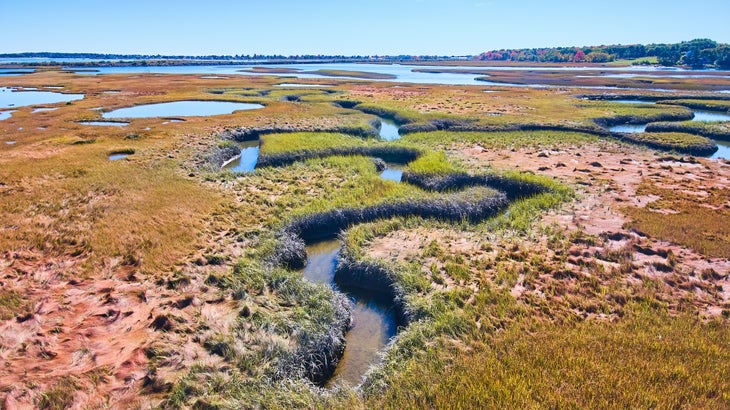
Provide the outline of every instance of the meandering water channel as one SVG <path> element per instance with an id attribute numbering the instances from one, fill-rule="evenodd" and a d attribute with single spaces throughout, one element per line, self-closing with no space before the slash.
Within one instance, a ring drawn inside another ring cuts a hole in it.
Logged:
<path id="1" fill-rule="evenodd" d="M 723 122 L 730 121 L 730 114 L 704 110 L 693 110 L 694 117 L 690 121 L 699 122 Z M 640 133 L 645 132 L 649 123 L 641 124 L 621 124 L 609 127 L 609 131 L 617 133 Z M 716 159 L 730 159 L 730 141 L 714 140 L 719 149 L 709 158 Z M 612 100 L 613 102 L 633 104 L 655 104 L 655 102 L 628 99 L 624 100 Z"/>
<path id="2" fill-rule="evenodd" d="M 344 383 L 354 386 L 358 385 L 369 368 L 378 362 L 380 352 L 397 332 L 397 319 L 393 302 L 372 293 L 361 291 L 344 292 L 354 300 L 353 319 L 353 325 L 346 335 L 346 348 L 333 376 L 328 381 L 327 386 L 332 386 L 338 383 Z M 337 240 L 329 240 L 320 242 L 307 246 L 308 263 L 303 271 L 304 278 L 310 281 L 330 285 L 339 290 L 335 277 L 338 255 L 342 244 Z"/>

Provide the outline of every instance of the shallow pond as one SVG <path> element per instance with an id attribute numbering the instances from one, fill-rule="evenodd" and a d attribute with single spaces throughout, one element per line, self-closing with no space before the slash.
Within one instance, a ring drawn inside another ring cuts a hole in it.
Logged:
<path id="1" fill-rule="evenodd" d="M 332 386 L 339 383 L 343 383 L 355 386 L 361 382 L 362 377 L 370 367 L 379 360 L 379 353 L 397 332 L 397 322 L 393 301 L 382 300 L 375 295 L 363 291 L 356 294 L 347 294 L 355 299 L 355 305 L 353 311 L 353 326 L 346 335 L 346 347 L 344 353 L 332 378 L 328 381 L 327 385 Z M 314 282 L 328 284 L 337 287 L 334 281 L 334 275 L 337 264 L 337 258 L 341 245 L 337 240 L 318 242 L 307 247 L 308 261 L 302 275 L 307 279 Z"/>
<path id="2" fill-rule="evenodd" d="M 6 87 L 0 87 L 0 109 L 5 108 L 35 105 L 52 104 L 77 100 L 84 98 L 84 94 L 68 94 L 46 91 L 16 91 L 15 89 Z"/>
<path id="3" fill-rule="evenodd" d="M 131 154 L 119 153 L 115 153 L 117 154 L 112 154 L 108 156 L 108 158 L 110 161 L 114 161 L 118 160 L 123 159 L 129 156 Z"/>
<path id="4" fill-rule="evenodd" d="M 389 141 L 400 139 L 401 137 L 399 133 L 399 127 L 394 121 L 384 118 L 380 118 L 380 127 L 379 134 L 382 139 Z"/>
<path id="5" fill-rule="evenodd" d="M 622 133 L 638 133 L 646 131 L 647 124 L 622 124 L 620 125 L 616 125 L 609 128 L 609 131 L 613 132 Z"/>
<path id="6" fill-rule="evenodd" d="M 125 126 L 129 124 L 128 122 L 124 122 L 118 121 L 120 122 L 110 121 L 80 121 L 79 124 L 93 126 L 110 126 L 121 127 Z"/>
<path id="7" fill-rule="evenodd" d="M 384 179 L 393 181 L 397 182 L 401 182 L 403 171 L 402 169 L 394 168 L 389 165 L 386 169 L 381 172 L 380 177 Z"/>
<path id="8" fill-rule="evenodd" d="M 32 113 L 43 112 L 50 111 L 54 111 L 58 109 L 59 108 L 37 108 L 33 109 Z"/>
<path id="9" fill-rule="evenodd" d="M 189 116 L 209 116 L 225 114 L 229 114 L 239 110 L 250 110 L 263 108 L 264 106 L 260 104 L 218 101 L 177 101 L 171 102 L 141 105 L 127 108 L 123 108 L 101 114 L 104 119 L 121 118 L 142 118 L 161 117 L 178 116 L 182 117 Z"/>
<path id="10" fill-rule="evenodd" d="M 11 117 L 13 112 L 15 112 L 15 110 L 10 110 L 8 111 L 0 111 L 0 121 L 3 120 L 7 119 Z"/>
<path id="11" fill-rule="evenodd" d="M 725 113 L 721 113 L 710 111 L 698 110 L 694 110 L 694 116 L 692 120 L 693 121 L 715 122 L 730 121 L 730 115 Z"/>
<path id="12" fill-rule="evenodd" d="M 225 163 L 222 167 L 222 169 L 234 172 L 251 172 L 254 170 L 258 160 L 259 152 L 259 141 L 251 141 L 242 143 L 241 144 L 241 151 L 239 156 Z"/>

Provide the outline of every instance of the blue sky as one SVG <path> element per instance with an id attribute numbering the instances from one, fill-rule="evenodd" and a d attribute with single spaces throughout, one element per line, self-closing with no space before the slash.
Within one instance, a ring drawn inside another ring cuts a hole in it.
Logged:
<path id="1" fill-rule="evenodd" d="M 357 55 L 407 54 L 422 55 L 466 55 L 494 49 L 507 48 L 674 42 L 696 38 L 707 38 L 730 43 L 730 0 L 610 0 L 557 1 L 549 0 L 336 0 L 313 1 L 278 0 L 124 0 L 118 1 L 92 0 L 7 0 L 0 8 L 0 52 L 44 51 L 203 55 L 208 54 L 334 54 Z"/>

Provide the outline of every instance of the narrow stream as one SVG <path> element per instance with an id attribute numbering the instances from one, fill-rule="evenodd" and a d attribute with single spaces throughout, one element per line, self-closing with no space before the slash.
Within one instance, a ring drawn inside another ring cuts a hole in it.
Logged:
<path id="1" fill-rule="evenodd" d="M 353 386 L 358 385 L 370 366 L 378 362 L 379 358 L 379 353 L 396 333 L 397 329 L 397 320 L 393 301 L 383 300 L 378 295 L 365 291 L 344 292 L 354 300 L 355 304 L 353 311 L 353 326 L 346 335 L 346 347 L 343 355 L 333 376 L 327 383 L 326 388 L 339 383 L 344 383 Z M 308 261 L 303 273 L 304 278 L 313 282 L 328 284 L 338 289 L 334 276 L 337 265 L 337 258 L 342 244 L 337 240 L 329 240 L 320 242 L 307 246 Z"/>

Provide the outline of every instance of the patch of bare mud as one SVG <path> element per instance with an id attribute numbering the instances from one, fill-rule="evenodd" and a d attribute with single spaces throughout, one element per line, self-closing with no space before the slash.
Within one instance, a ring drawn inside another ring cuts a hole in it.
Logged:
<path id="1" fill-rule="evenodd" d="M 645 207 L 660 198 L 655 195 L 636 195 L 640 185 L 646 181 L 675 189 L 691 190 L 700 202 L 707 190 L 728 187 L 730 168 L 724 162 L 661 157 L 649 152 L 607 143 L 582 147 L 539 151 L 532 149 L 488 150 L 476 145 L 450 152 L 474 168 L 516 169 L 552 176 L 574 187 L 579 195 L 577 199 L 545 214 L 540 223 L 543 233 L 529 238 L 495 237 L 488 233 L 481 233 L 418 229 L 393 232 L 368 244 L 368 254 L 373 257 L 402 262 L 416 260 L 423 263 L 425 274 L 435 258 L 424 256 L 433 242 L 464 256 L 475 278 L 485 275 L 494 282 L 506 271 L 518 272 L 514 279 L 500 284 L 509 287 L 512 295 L 525 304 L 546 303 L 558 312 L 569 311 L 581 317 L 609 318 L 621 314 L 621 306 L 630 300 L 643 298 L 649 292 L 674 311 L 692 311 L 702 316 L 727 315 L 730 311 L 730 260 L 706 257 L 690 249 L 625 229 L 627 219 L 624 212 L 627 207 Z M 657 212 L 674 213 L 674 209 L 658 209 Z M 487 263 L 472 263 L 476 259 Z"/>

